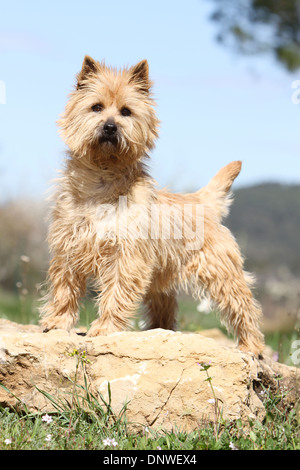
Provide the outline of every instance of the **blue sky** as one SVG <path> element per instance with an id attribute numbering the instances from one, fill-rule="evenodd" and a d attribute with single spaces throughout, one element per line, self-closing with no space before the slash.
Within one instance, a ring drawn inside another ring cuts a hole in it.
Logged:
<path id="1" fill-rule="evenodd" d="M 1 4 L 0 35 L 0 79 L 6 88 L 6 104 L 0 104 L 0 198 L 27 196 L 44 198 L 49 184 L 62 164 L 65 147 L 57 132 L 56 120 L 64 108 L 67 95 L 71 90 L 85 54 L 115 66 L 131 65 L 145 58 L 149 61 L 151 78 L 155 81 L 154 91 L 161 127 L 160 138 L 152 155 L 151 171 L 160 186 L 167 185 L 177 192 L 204 186 L 220 167 L 235 159 L 243 159 L 243 169 L 235 187 L 267 181 L 277 181 L 287 183 L 300 183 L 300 106 L 292 103 L 292 82 L 300 78 L 300 73 L 292 75 L 287 73 L 268 57 L 254 57 L 250 59 L 235 55 L 215 42 L 216 27 L 208 18 L 213 4 L 208 0 L 153 0 L 149 2 L 134 0 L 95 1 L 91 0 L 55 0 L 42 2 L 38 0 L 12 0 Z"/>

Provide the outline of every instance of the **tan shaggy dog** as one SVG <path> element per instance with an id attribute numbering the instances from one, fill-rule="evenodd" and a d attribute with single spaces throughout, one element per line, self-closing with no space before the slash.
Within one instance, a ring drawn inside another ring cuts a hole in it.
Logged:
<path id="1" fill-rule="evenodd" d="M 156 189 L 155 183 L 149 175 L 144 162 L 158 135 L 159 122 L 155 114 L 147 61 L 142 61 L 135 66 L 120 71 L 113 69 L 86 56 L 74 90 L 71 94 L 64 113 L 59 122 L 63 137 L 69 149 L 64 172 L 58 182 L 49 235 L 49 242 L 52 254 L 48 277 L 50 285 L 46 300 L 42 308 L 42 325 L 45 331 L 55 328 L 71 329 L 78 320 L 79 300 L 84 295 L 87 278 L 93 277 L 95 284 L 99 317 L 92 323 L 88 336 L 96 336 L 124 330 L 140 304 L 144 303 L 147 328 L 175 329 L 177 307 L 176 294 L 180 288 L 189 289 L 197 299 L 207 293 L 221 313 L 221 319 L 238 338 L 240 349 L 259 354 L 264 347 L 262 334 L 257 326 L 262 312 L 251 293 L 252 277 L 243 271 L 243 262 L 238 246 L 230 232 L 220 221 L 227 213 L 230 202 L 229 191 L 241 168 L 241 162 L 233 162 L 219 171 L 206 187 L 193 194 L 173 194 Z"/>

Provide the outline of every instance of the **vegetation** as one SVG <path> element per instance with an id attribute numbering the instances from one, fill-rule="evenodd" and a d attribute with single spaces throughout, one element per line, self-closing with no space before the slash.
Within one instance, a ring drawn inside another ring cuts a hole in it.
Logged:
<path id="1" fill-rule="evenodd" d="M 56 411 L 48 415 L 30 412 L 23 403 L 19 402 L 18 408 L 14 410 L 0 407 L 0 450 L 107 450 L 178 450 L 182 451 L 211 450 L 258 450 L 262 449 L 283 450 L 300 450 L 299 431 L 299 411 L 297 407 L 291 409 L 284 403 L 284 393 L 274 396 L 270 390 L 264 389 L 261 395 L 266 411 L 266 417 L 263 423 L 251 420 L 245 424 L 239 420 L 234 422 L 224 421 L 217 407 L 215 411 L 215 421 L 211 423 L 205 422 L 194 432 L 188 433 L 176 429 L 170 432 L 163 429 L 157 430 L 142 428 L 140 433 L 129 432 L 129 424 L 126 418 L 126 407 L 117 415 L 112 411 L 110 389 L 108 391 L 109 400 L 105 401 L 102 395 L 94 396 L 89 389 L 88 380 L 84 380 L 84 386 L 77 383 L 77 372 L 72 381 L 72 393 L 64 398 L 56 399 L 42 390 L 39 390 L 51 403 Z M 0 297 L 0 311 L 6 311 L 6 317 L 17 322 L 28 323 L 36 323 L 38 319 L 37 304 L 29 297 L 21 297 L 1 292 Z M 179 329 L 194 331 L 214 327 L 223 328 L 215 314 L 200 313 L 195 302 L 188 298 L 182 298 L 180 302 Z M 267 343 L 277 350 L 281 350 L 280 361 L 289 363 L 291 341 L 295 335 L 295 331 L 267 335 Z M 81 317 L 81 326 L 88 326 L 96 314 L 91 300 L 86 300 L 83 305 Z M 84 352 L 79 354 L 76 350 L 71 354 L 76 362 L 76 371 L 82 368 L 84 372 L 88 362 Z M 199 382 L 209 380 L 213 391 L 213 380 L 210 376 L 209 365 L 199 364 Z"/>
<path id="2" fill-rule="evenodd" d="M 39 320 L 39 313 L 38 309 L 39 303 L 39 299 L 31 295 L 17 295 L 0 290 L 0 318 L 4 318 L 22 324 L 38 324 Z M 188 297 L 180 297 L 179 304 L 178 329 L 181 331 L 197 331 L 206 330 L 212 328 L 217 328 L 227 335 L 226 328 L 222 325 L 218 316 L 215 312 L 207 313 L 199 312 L 197 302 Z M 296 323 L 285 330 L 279 331 L 266 332 L 266 342 L 274 351 L 280 362 L 290 365 L 291 345 L 293 341 L 299 338 L 298 329 L 299 325 Z M 87 329 L 91 323 L 97 316 L 93 300 L 88 298 L 82 302 L 79 326 Z M 135 329 L 139 329 L 142 321 L 142 314 L 140 313 L 135 320 L 133 326 Z"/>
<path id="3" fill-rule="evenodd" d="M 266 410 L 266 417 L 263 423 L 250 420 L 245 424 L 239 420 L 234 422 L 224 421 L 216 408 L 215 423 L 205 423 L 193 432 L 188 433 L 177 430 L 170 432 L 162 430 L 154 430 L 144 427 L 140 433 L 133 434 L 128 431 L 129 424 L 126 419 L 126 405 L 117 416 L 112 409 L 110 389 L 108 384 L 108 402 L 100 393 L 97 397 L 91 393 L 85 371 L 88 360 L 84 352 L 80 353 L 76 350 L 71 354 L 76 362 L 76 370 L 83 369 L 84 375 L 84 385 L 77 384 L 77 373 L 72 381 L 72 391 L 66 398 L 55 399 L 46 392 L 39 390 L 51 403 L 56 411 L 50 414 L 30 413 L 21 401 L 18 411 L 0 407 L 0 449 L 15 450 L 151 450 L 159 451 L 170 450 L 191 451 L 210 450 L 299 450 L 299 423 L 296 409 L 291 410 L 282 406 L 284 396 L 273 396 L 269 390 L 263 390 L 262 397 Z M 200 364 L 199 380 L 209 380 L 213 391 L 213 380 L 210 376 L 208 364 Z M 206 376 L 201 376 L 201 371 L 205 371 Z"/>
<path id="4" fill-rule="evenodd" d="M 296 276 L 300 276 L 300 254 L 299 227 L 300 201 L 300 185 L 284 185 L 273 183 L 268 183 L 240 189 L 234 191 L 234 201 L 227 219 L 226 224 L 236 236 L 246 256 L 246 262 L 249 269 L 254 269 L 256 273 L 276 272 L 280 267 L 285 266 Z"/>
<path id="5" fill-rule="evenodd" d="M 300 66 L 300 4 L 299 0 L 255 0 L 248 1 L 238 0 L 233 1 L 227 0 L 212 0 L 215 4 L 211 19 L 217 23 L 219 28 L 217 36 L 218 41 L 244 54 L 252 54 L 271 53 L 281 65 L 290 71 L 297 70 Z"/>

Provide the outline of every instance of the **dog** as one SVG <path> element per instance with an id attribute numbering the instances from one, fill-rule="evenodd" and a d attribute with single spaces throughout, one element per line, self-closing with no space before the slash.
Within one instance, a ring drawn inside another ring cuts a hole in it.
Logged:
<path id="1" fill-rule="evenodd" d="M 62 137 L 68 147 L 64 171 L 57 183 L 48 238 L 51 254 L 48 276 L 49 288 L 41 310 L 41 323 L 45 332 L 57 328 L 69 330 L 78 322 L 79 301 L 85 292 L 87 279 L 92 277 L 97 294 L 96 302 L 100 316 L 90 325 L 88 336 L 104 335 L 127 329 L 139 305 L 144 304 L 146 329 L 161 328 L 174 330 L 176 326 L 177 295 L 180 288 L 187 290 L 198 299 L 207 294 L 220 312 L 221 319 L 237 338 L 239 349 L 259 355 L 264 347 L 264 338 L 258 327 L 262 312 L 252 293 L 253 277 L 243 270 L 243 259 L 233 235 L 222 223 L 222 219 L 227 215 L 231 201 L 231 186 L 241 169 L 241 161 L 235 161 L 222 168 L 205 187 L 192 194 L 175 194 L 157 188 L 147 169 L 148 154 L 154 147 L 160 123 L 156 115 L 148 64 L 146 59 L 131 67 L 117 70 L 86 56 L 63 114 L 58 122 Z"/>

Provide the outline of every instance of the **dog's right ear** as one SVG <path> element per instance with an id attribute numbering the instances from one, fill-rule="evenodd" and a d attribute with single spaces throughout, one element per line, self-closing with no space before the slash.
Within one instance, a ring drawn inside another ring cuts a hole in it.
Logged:
<path id="1" fill-rule="evenodd" d="M 83 62 L 81 70 L 77 76 L 77 89 L 81 88 L 83 87 L 86 80 L 92 75 L 96 74 L 100 67 L 99 66 L 100 64 L 94 60 L 94 59 L 87 55 L 86 55 Z"/>

